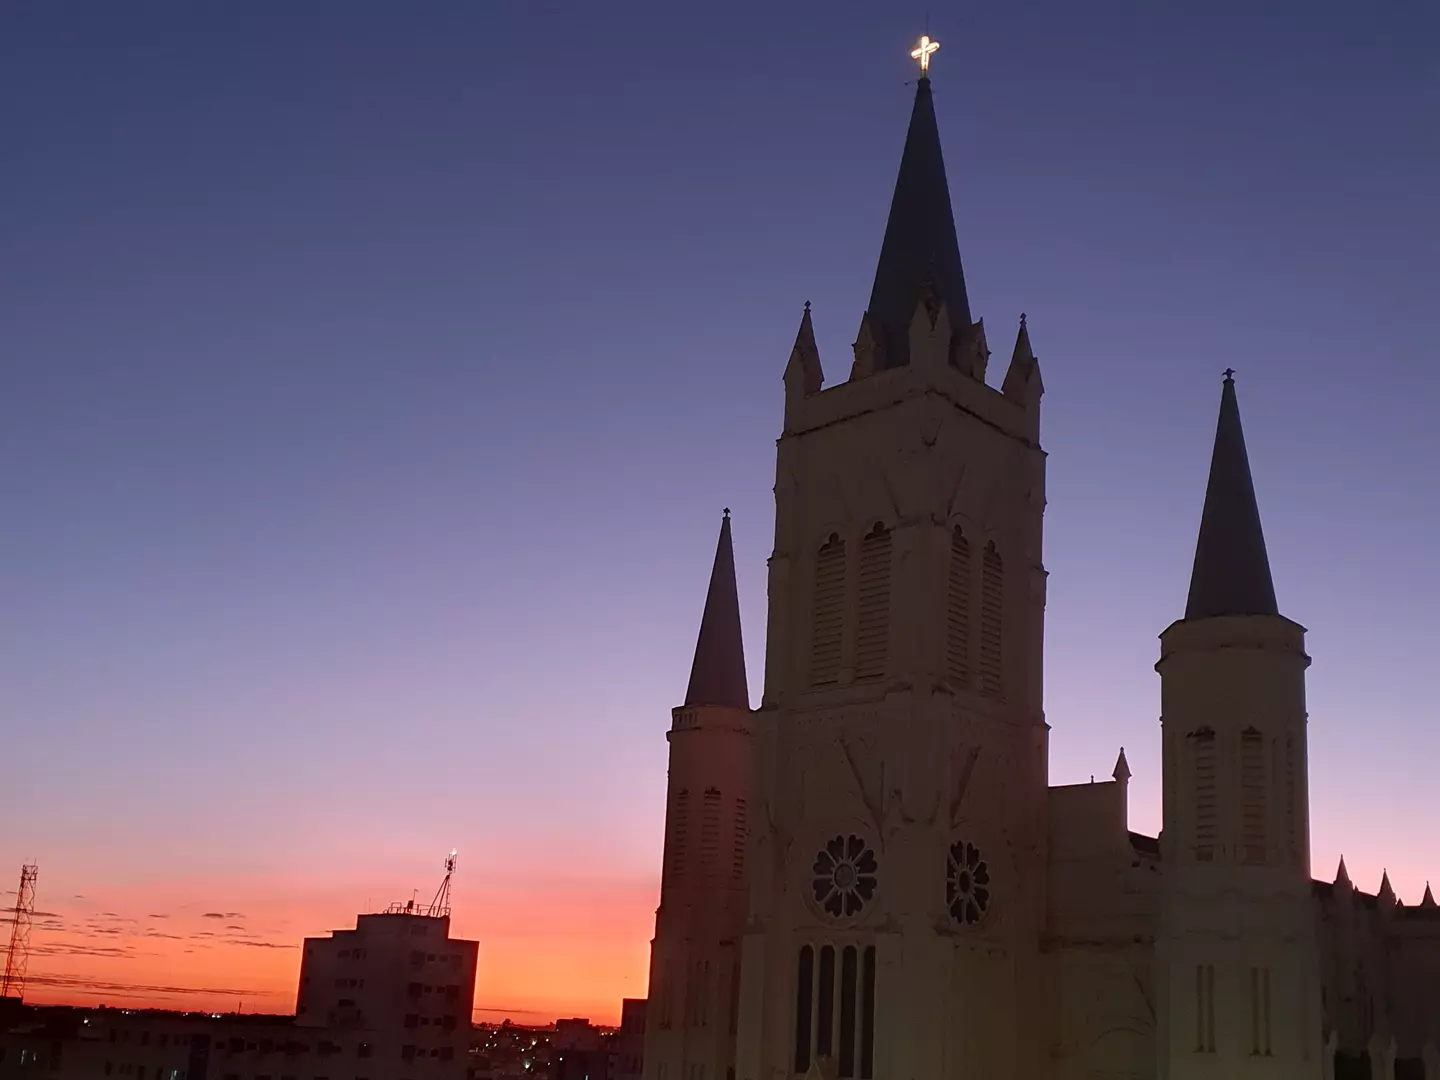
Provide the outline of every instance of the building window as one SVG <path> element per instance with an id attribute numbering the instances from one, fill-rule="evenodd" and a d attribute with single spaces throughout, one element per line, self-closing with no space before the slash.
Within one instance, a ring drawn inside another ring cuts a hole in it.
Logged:
<path id="1" fill-rule="evenodd" d="M 687 1021 L 690 1026 L 706 1026 L 709 1022 L 709 987 L 710 965 L 709 960 L 694 962 L 692 979 L 688 995 L 688 1014 Z"/>
<path id="2" fill-rule="evenodd" d="M 719 825 L 721 792 L 714 787 L 705 789 L 702 800 L 701 866 L 703 874 L 708 877 L 719 874 Z"/>
<path id="3" fill-rule="evenodd" d="M 958 686 L 969 686 L 971 677 L 970 666 L 971 577 L 972 573 L 971 545 L 958 525 L 953 531 L 949 561 L 947 612 L 946 662 L 948 678 Z"/>
<path id="4" fill-rule="evenodd" d="M 1252 1055 L 1270 1056 L 1272 1052 L 1271 1039 L 1271 1015 L 1270 970 L 1266 968 L 1250 968 L 1250 999 L 1251 1013 Z"/>
<path id="5" fill-rule="evenodd" d="M 978 848 L 972 843 L 958 840 L 951 844 L 947 858 L 946 899 L 950 915 L 960 925 L 979 923 L 989 907 L 991 896 L 991 882 L 987 862 Z"/>
<path id="6" fill-rule="evenodd" d="M 1215 997 L 1215 973 L 1213 965 L 1197 965 L 1195 969 L 1196 991 L 1196 1051 L 1203 1053 L 1215 1053 L 1214 1019 Z"/>
<path id="7" fill-rule="evenodd" d="M 884 675 L 888 659 L 891 559 L 891 533 L 879 522 L 861 541 L 857 605 L 856 674 L 857 679 L 876 678 Z"/>
<path id="8" fill-rule="evenodd" d="M 659 1026 L 664 1029 L 670 1028 L 672 1023 L 672 1008 L 670 966 L 668 961 L 661 963 L 658 978 L 659 986 L 658 998 L 660 1006 L 660 1014 L 658 1020 Z"/>
<path id="9" fill-rule="evenodd" d="M 812 865 L 812 895 L 818 907 L 829 916 L 845 918 L 858 914 L 873 897 L 878 881 L 878 862 L 872 849 L 863 839 L 852 834 L 836 836 L 817 852 Z"/>
<path id="10" fill-rule="evenodd" d="M 980 648 L 979 660 L 981 693 L 988 697 L 1003 698 L 1003 653 L 1004 575 L 1003 562 L 993 542 L 986 545 L 982 558 Z"/>
<path id="11" fill-rule="evenodd" d="M 682 789 L 675 794 L 672 804 L 669 823 L 671 839 L 670 848 L 670 870 L 672 880 L 678 881 L 685 877 L 688 833 L 688 805 L 689 797 L 687 789 Z"/>
<path id="12" fill-rule="evenodd" d="M 857 949 L 853 946 L 846 946 L 842 956 L 840 1018 L 839 1077 L 850 1078 L 855 1076 L 855 1047 L 857 991 Z"/>
<path id="13" fill-rule="evenodd" d="M 729 1027 L 729 1032 L 733 1037 L 738 1031 L 738 1017 L 741 985 L 740 978 L 741 974 L 740 961 L 737 957 L 732 963 L 731 972 Z"/>
<path id="14" fill-rule="evenodd" d="M 797 973 L 795 1040 L 795 1073 L 808 1073 L 811 1059 L 814 967 L 814 949 L 809 945 L 803 945 L 799 951 Z"/>
<path id="15" fill-rule="evenodd" d="M 1194 763 L 1194 848 L 1196 861 L 1206 862 L 1214 860 L 1218 812 L 1216 790 L 1216 759 L 1215 734 L 1212 729 L 1204 728 L 1191 734 L 1189 738 L 1192 744 Z"/>
<path id="16" fill-rule="evenodd" d="M 862 959 L 861 992 L 860 1073 L 861 1080 L 872 1080 L 874 1057 L 874 1030 L 876 991 L 876 951 L 874 946 L 867 946 L 864 950 Z"/>
<path id="17" fill-rule="evenodd" d="M 830 1058 L 840 1080 L 873 1080 L 875 981 L 875 947 L 823 945 L 818 951 L 810 944 L 800 948 L 797 981 L 795 1042 L 795 1072 L 806 1073 L 814 1060 Z"/>
<path id="18" fill-rule="evenodd" d="M 828 542 L 820 548 L 817 556 L 812 611 L 812 636 L 810 674 L 812 686 L 830 685 L 838 682 L 843 648 L 843 609 L 845 586 L 845 545 L 838 535 L 832 534 Z"/>
<path id="19" fill-rule="evenodd" d="M 1266 859 L 1266 780 L 1264 764 L 1264 736 L 1254 728 L 1248 728 L 1241 734 L 1240 757 L 1241 787 L 1241 862 L 1253 865 L 1265 864 Z"/>
<path id="20" fill-rule="evenodd" d="M 1302 865 L 1299 823 L 1299 803 L 1300 797 L 1297 784 L 1295 739 L 1293 735 L 1285 738 L 1283 768 L 1284 772 L 1286 805 L 1285 816 L 1289 857 L 1293 865 Z"/>
<path id="21" fill-rule="evenodd" d="M 747 807 L 745 798 L 736 798 L 734 808 L 732 851 L 732 876 L 735 881 L 742 881 L 744 877 L 745 853 L 747 838 Z"/>

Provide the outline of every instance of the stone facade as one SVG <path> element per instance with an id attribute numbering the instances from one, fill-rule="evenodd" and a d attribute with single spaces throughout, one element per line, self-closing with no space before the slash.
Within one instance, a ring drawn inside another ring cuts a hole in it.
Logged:
<path id="1" fill-rule="evenodd" d="M 1160 638 L 1164 832 L 1156 839 L 1129 832 L 1124 751 L 1109 782 L 1049 788 L 1043 691 L 1045 455 L 1040 446 L 1041 377 L 1024 318 L 999 390 L 989 385 L 984 323 L 970 321 L 928 80 L 920 79 L 870 305 L 861 322 L 848 378 L 827 388 L 807 305 L 785 375 L 784 427 L 778 444 L 764 693 L 755 711 L 735 684 L 739 613 L 717 620 L 711 607 L 735 595 L 726 517 L 686 704 L 672 729 L 664 879 L 652 958 L 645 1080 L 915 1080 L 926 1077 L 1086 1080 L 1319 1080 L 1331 1077 L 1440 1078 L 1440 911 L 1430 896 L 1417 908 L 1355 892 L 1342 872 L 1334 887 L 1310 879 L 1304 631 L 1277 608 L 1232 381 L 1227 372 L 1188 606 Z M 680 837 L 692 845 L 698 819 L 681 792 L 745 793 L 743 883 L 714 845 L 677 875 Z M 696 679 L 730 689 L 696 700 Z M 705 1005 L 730 996 L 733 1012 L 722 1016 Z M 729 682 L 702 673 L 729 665 Z"/>

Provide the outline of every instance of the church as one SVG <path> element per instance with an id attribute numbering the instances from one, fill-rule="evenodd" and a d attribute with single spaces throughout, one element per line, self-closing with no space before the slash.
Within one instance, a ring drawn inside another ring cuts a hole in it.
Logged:
<path id="1" fill-rule="evenodd" d="M 1022 315 L 1006 370 L 991 372 L 985 326 L 969 307 L 928 71 L 935 43 L 924 37 L 913 54 L 922 65 L 872 289 L 846 377 L 826 382 L 807 304 L 784 374 L 783 430 L 778 441 L 763 692 L 752 709 L 746 677 L 728 510 L 722 523 L 686 697 L 672 715 L 661 890 L 650 965 L 643 1080 L 1123 1080 L 1332 1080 L 1440 1080 L 1440 910 L 1428 889 L 1419 905 L 1401 905 L 1386 879 L 1373 896 L 1351 885 L 1342 862 L 1334 882 L 1313 881 L 1310 864 L 1305 628 L 1283 615 L 1273 585 L 1232 373 L 1225 373 L 1187 600 L 1158 638 L 1164 824 L 1159 838 L 1129 831 L 1124 750 L 1109 782 L 1050 787 L 1043 692 L 1045 455 L 1041 440 L 1042 373 Z"/>

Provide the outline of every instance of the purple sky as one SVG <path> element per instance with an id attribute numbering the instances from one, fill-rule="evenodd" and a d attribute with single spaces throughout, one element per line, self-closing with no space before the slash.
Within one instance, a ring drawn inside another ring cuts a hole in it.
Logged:
<path id="1" fill-rule="evenodd" d="M 870 285 L 913 92 L 907 49 L 926 21 L 924 7 L 822 3 L 693 5 L 487 2 L 438 4 L 12 4 L 0 20 L 0 454 L 3 720 L 0 885 L 31 855 L 54 890 L 198 889 L 197 881 L 329 878 L 409 895 L 453 845 L 462 851 L 457 904 L 511 888 L 646 890 L 658 877 L 668 711 L 683 695 L 721 507 L 731 506 L 752 686 L 759 688 L 782 370 L 806 299 L 831 381 L 843 375 Z M 1002 357 L 1025 310 L 1047 384 L 1042 439 L 1049 453 L 1047 693 L 1054 783 L 1107 776 L 1122 743 L 1131 761 L 1133 827 L 1159 826 L 1158 633 L 1182 612 L 1224 367 L 1234 367 L 1281 610 L 1309 627 L 1314 868 L 1328 878 L 1342 849 L 1358 886 L 1374 890 L 1383 864 L 1407 903 L 1440 871 L 1432 830 L 1440 728 L 1434 688 L 1440 381 L 1434 344 L 1440 268 L 1440 11 L 1423 1 L 1250 3 L 1106 2 L 932 6 L 935 93 L 971 302 Z M 338 927 L 368 898 L 359 894 L 327 918 Z"/>

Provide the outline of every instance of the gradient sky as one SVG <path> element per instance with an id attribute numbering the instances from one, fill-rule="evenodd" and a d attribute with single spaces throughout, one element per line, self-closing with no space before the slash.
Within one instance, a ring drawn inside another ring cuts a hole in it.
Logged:
<path id="1" fill-rule="evenodd" d="M 301 938 L 438 883 L 444 852 L 459 848 L 455 929 L 482 942 L 477 1018 L 616 1017 L 621 995 L 641 995 L 659 877 L 668 710 L 682 698 L 722 506 L 732 507 L 752 687 L 759 688 L 782 370 L 806 299 L 831 381 L 844 376 L 872 276 L 913 92 L 907 49 L 926 23 L 922 4 L 284 3 L 0 4 L 0 710 L 0 886 L 30 857 L 41 863 L 31 998 L 291 1009 Z M 1314 870 L 1328 879 L 1342 851 L 1358 885 L 1374 890 L 1383 867 L 1410 903 L 1440 870 L 1434 795 L 1440 736 L 1434 686 L 1440 382 L 1435 325 L 1440 272 L 1440 9 L 1425 0 L 1346 2 L 1053 1 L 929 5 L 937 104 L 971 299 L 1002 361 L 1022 309 L 1043 365 L 1049 461 L 1047 691 L 1054 783 L 1107 776 L 1122 743 L 1132 766 L 1132 828 L 1159 826 L 1158 633 L 1182 611 L 1224 367 L 1234 366 L 1281 608 L 1309 628 Z"/>

